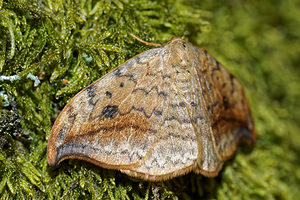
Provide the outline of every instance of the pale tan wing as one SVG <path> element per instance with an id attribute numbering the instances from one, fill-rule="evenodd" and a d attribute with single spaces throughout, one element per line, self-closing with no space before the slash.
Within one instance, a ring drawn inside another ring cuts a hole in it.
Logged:
<path id="1" fill-rule="evenodd" d="M 251 142 L 255 136 L 250 112 L 240 84 L 232 76 L 204 51 L 189 45 L 184 41 L 178 38 L 173 38 L 165 47 L 145 52 L 133 58 L 105 77 L 99 80 L 75 96 L 62 112 L 54 124 L 48 146 L 48 161 L 52 166 L 64 159 L 72 157 L 87 160 L 104 167 L 118 169 L 130 175 L 153 181 L 165 180 L 187 172 L 193 170 L 207 176 L 215 176 L 221 168 L 222 164 L 235 150 L 239 141 L 243 138 L 249 137 Z M 229 81 L 235 91 L 228 93 L 229 89 L 223 84 Z M 243 102 L 243 106 L 236 106 L 236 101 Z M 217 78 L 214 73 L 219 70 Z"/>
<path id="2" fill-rule="evenodd" d="M 52 129 L 47 150 L 49 164 L 53 166 L 65 159 L 72 158 L 87 160 L 93 163 L 104 167 L 117 169 L 126 168 L 127 165 L 132 165 L 140 161 L 146 154 L 151 147 L 157 132 L 156 127 L 152 125 L 160 120 L 163 111 L 164 103 L 167 97 L 167 93 L 162 82 L 164 77 L 160 74 L 159 60 L 157 58 L 162 48 L 157 48 L 145 52 L 131 59 L 104 77 L 89 86 L 76 95 L 65 107 L 58 117 Z M 155 77 L 150 74 L 158 74 L 161 78 L 155 81 Z M 149 71 L 151 66 L 154 71 Z"/>
<path id="3" fill-rule="evenodd" d="M 168 43 L 165 47 L 166 51 L 162 60 L 165 60 L 164 64 L 171 75 L 171 82 L 169 96 L 169 102 L 163 113 L 163 119 L 161 122 L 161 127 L 156 135 L 158 141 L 153 144 L 153 148 L 148 152 L 144 161 L 138 166 L 134 166 L 122 171 L 130 175 L 136 176 L 155 181 L 168 179 L 189 172 L 187 171 L 193 170 L 206 176 L 216 176 L 220 170 L 225 160 L 232 155 L 241 139 L 248 138 L 251 142 L 254 138 L 252 119 L 248 107 L 249 106 L 235 107 L 232 102 L 241 101 L 246 101 L 241 86 L 237 80 L 223 68 L 218 77 L 214 77 L 212 73 L 217 68 L 221 67 L 217 62 L 203 51 L 188 44 L 184 41 L 176 38 Z M 228 90 L 224 89 L 223 83 L 229 81 L 229 85 L 232 79 L 236 85 L 237 94 L 228 94 Z M 225 96 L 225 102 L 219 100 Z M 228 98 L 229 104 L 227 105 L 226 98 Z M 227 109 L 233 110 L 228 112 Z"/>
<path id="4" fill-rule="evenodd" d="M 181 65 L 176 59 L 178 55 L 174 55 L 174 51 L 179 49 L 172 43 L 165 46 L 165 52 L 162 56 L 161 60 L 163 60 L 164 70 L 170 76 L 165 80 L 169 82 L 168 101 L 163 110 L 161 122 L 158 125 L 159 129 L 156 135 L 156 141 L 153 145 L 153 147 L 147 154 L 144 160 L 140 165 L 131 167 L 122 171 L 130 175 L 153 181 L 157 181 L 169 179 L 173 177 L 187 173 L 195 168 L 196 163 L 199 152 L 198 140 L 196 132 L 199 132 L 199 128 L 195 126 L 194 121 L 200 121 L 204 124 L 204 113 L 198 112 L 200 109 L 200 104 L 199 91 L 197 87 L 196 79 L 192 79 L 193 75 L 189 69 L 193 66 L 186 67 Z"/>
<path id="5" fill-rule="evenodd" d="M 170 79 L 169 101 L 163 112 L 163 119 L 156 135 L 157 141 L 153 143 L 153 147 L 147 154 L 144 160 L 140 165 L 131 167 L 122 171 L 130 175 L 136 176 L 155 181 L 168 179 L 188 172 L 193 170 L 207 176 L 216 176 L 222 166 L 224 160 L 218 151 L 212 126 L 214 116 L 209 108 L 214 102 L 214 97 L 208 97 L 211 91 L 207 92 L 206 88 L 213 84 L 206 76 L 205 68 L 210 65 L 206 56 L 206 54 L 200 55 L 197 49 L 178 38 L 173 38 L 164 48 L 164 53 L 162 57 L 166 71 L 169 71 Z"/>
<path id="6" fill-rule="evenodd" d="M 252 117 L 242 86 L 239 81 L 204 50 L 196 47 L 194 48 L 198 58 L 199 64 L 196 68 L 197 72 L 197 76 L 201 85 L 202 97 L 204 100 L 204 109 L 210 122 L 211 130 L 211 134 L 210 138 L 213 142 L 213 146 L 218 156 L 220 163 L 222 163 L 233 155 L 240 141 L 245 140 L 250 143 L 254 142 L 256 138 Z M 211 172 L 208 169 L 208 176 L 214 176 L 221 168 L 217 168 L 215 172 Z M 200 164 L 199 168 L 207 170 Z"/>
<path id="7" fill-rule="evenodd" d="M 202 90 L 203 86 L 203 76 L 198 72 L 200 62 L 198 59 L 198 54 L 193 47 L 181 39 L 175 38 L 168 43 L 165 47 L 165 53 L 163 56 L 164 64 L 171 75 L 171 80 L 169 96 L 169 103 L 165 108 L 163 114 L 163 119 L 157 134 L 157 142 L 154 143 L 152 149 L 146 156 L 144 162 L 139 165 L 123 171 L 129 175 L 142 177 L 146 179 L 155 181 L 168 179 L 188 172 L 193 170 L 207 176 L 214 176 L 221 168 L 223 163 L 215 147 L 214 138 L 209 117 L 209 112 L 207 112 L 205 95 Z"/>

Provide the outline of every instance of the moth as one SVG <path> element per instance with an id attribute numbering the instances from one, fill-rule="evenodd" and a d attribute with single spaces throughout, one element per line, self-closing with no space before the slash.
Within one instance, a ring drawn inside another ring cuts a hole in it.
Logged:
<path id="1" fill-rule="evenodd" d="M 66 105 L 57 118 L 52 128 L 47 148 L 47 158 L 50 166 L 55 166 L 64 160 L 73 158 L 87 161 L 104 168 L 115 169 L 134 177 L 151 181 L 160 181 L 169 179 L 192 171 L 208 177 L 213 177 L 217 176 L 224 162 L 232 157 L 240 142 L 244 141 L 250 144 L 255 143 L 256 137 L 252 116 L 242 86 L 238 80 L 217 61 L 203 49 L 193 46 L 180 38 L 174 37 L 166 45 L 146 51 L 132 58 L 81 91 Z"/>

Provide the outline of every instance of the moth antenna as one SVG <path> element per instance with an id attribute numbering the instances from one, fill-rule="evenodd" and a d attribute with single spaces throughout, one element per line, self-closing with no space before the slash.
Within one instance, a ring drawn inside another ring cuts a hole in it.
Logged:
<path id="1" fill-rule="evenodd" d="M 130 33 L 130 34 L 132 37 L 140 42 L 145 44 L 149 46 L 156 46 L 160 47 L 163 45 L 156 43 L 148 42 L 141 39 L 134 35 L 135 34 Z"/>

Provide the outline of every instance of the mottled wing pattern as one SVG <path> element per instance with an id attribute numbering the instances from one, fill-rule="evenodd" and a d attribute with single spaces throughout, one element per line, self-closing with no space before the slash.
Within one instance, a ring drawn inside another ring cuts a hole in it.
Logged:
<path id="1" fill-rule="evenodd" d="M 54 145 L 48 147 L 48 158 L 51 165 L 55 165 L 65 159 L 70 158 L 77 158 L 87 160 L 103 167 L 125 170 L 128 174 L 135 173 L 145 179 L 155 178 L 187 168 L 193 165 L 197 157 L 197 140 L 195 135 L 186 110 L 182 105 L 182 101 L 174 88 L 170 72 L 161 58 L 160 54 L 163 48 L 148 51 L 134 58 L 103 78 L 93 84 L 74 97 L 64 109 L 54 124 L 49 143 Z"/>
<path id="2" fill-rule="evenodd" d="M 254 142 L 255 138 L 254 126 L 249 108 L 241 84 L 213 58 L 204 50 L 190 45 L 179 38 L 173 38 L 164 47 L 150 50 L 136 56 L 120 66 L 79 93 L 67 104 L 57 119 L 52 129 L 47 149 L 48 161 L 52 166 L 68 158 L 76 158 L 86 160 L 103 167 L 117 169 L 130 175 L 153 181 L 165 180 L 192 171 L 208 176 L 216 176 L 224 163 L 235 151 L 239 142 L 244 139 L 249 142 Z"/>
<path id="3" fill-rule="evenodd" d="M 140 165 L 123 171 L 124 172 L 130 175 L 141 177 L 145 179 L 155 181 L 168 179 L 191 171 L 197 159 L 198 153 L 198 142 L 195 134 L 193 125 L 191 122 L 190 114 L 187 107 L 190 103 L 189 100 L 184 98 L 183 93 L 178 87 L 179 83 L 175 81 L 177 77 L 174 77 L 174 70 L 168 66 L 164 68 L 167 75 L 165 79 L 168 87 L 167 100 L 161 113 L 162 113 L 161 120 L 155 125 L 158 127 L 158 131 L 156 135 L 156 140 L 152 148 L 148 153 L 146 157 Z M 163 65 L 169 65 L 162 57 Z M 183 76 L 183 73 L 179 74 Z"/>
<path id="4" fill-rule="evenodd" d="M 226 160 L 232 156 L 241 140 L 244 140 L 250 143 L 254 143 L 256 136 L 250 110 L 246 99 L 244 93 L 242 86 L 238 80 L 230 73 L 217 61 L 204 50 L 194 46 L 194 50 L 197 55 L 199 63 L 196 67 L 197 75 L 201 92 L 201 96 L 204 100 L 203 109 L 206 111 L 207 119 L 209 119 L 209 123 L 211 131 L 209 138 L 212 142 L 213 147 L 206 148 L 202 157 L 203 161 L 199 161 L 205 163 L 205 154 L 212 155 L 210 150 L 215 149 L 215 157 L 221 164 Z M 220 167 L 216 167 L 216 171 L 207 170 L 205 166 L 200 164 L 201 171 L 203 174 L 203 169 L 208 172 L 207 176 L 214 176 L 220 169 Z M 204 138 L 203 133 L 201 138 Z"/>
<path id="5" fill-rule="evenodd" d="M 148 119 L 159 120 L 154 117 L 160 115 L 160 110 L 164 101 L 156 100 L 152 101 L 151 97 L 154 96 L 159 99 L 164 99 L 164 93 L 159 94 L 160 90 L 154 81 L 149 82 L 147 89 L 144 87 L 146 74 L 149 67 L 146 63 L 154 60 L 161 49 L 152 49 L 131 59 L 107 75 L 86 88 L 75 96 L 65 107 L 56 120 L 51 132 L 47 152 L 50 165 L 55 165 L 67 158 L 75 158 L 87 160 L 101 166 L 111 168 L 123 168 L 121 166 L 132 165 L 138 162 L 143 158 L 153 142 L 156 133 Z M 145 104 L 154 106 L 150 108 L 143 107 L 144 103 Z M 143 97 L 139 96 L 143 93 Z"/>
<path id="6" fill-rule="evenodd" d="M 130 175 L 142 177 L 149 180 L 158 180 L 171 178 L 188 172 L 192 170 L 208 175 L 217 171 L 221 168 L 223 162 L 219 159 L 217 151 L 214 145 L 214 139 L 212 134 L 212 130 L 210 126 L 210 120 L 206 108 L 206 104 L 201 87 L 201 82 L 202 76 L 197 70 L 200 64 L 192 46 L 181 40 L 175 40 L 164 48 L 160 59 L 165 67 L 164 70 L 169 74 L 170 83 L 168 97 L 169 101 L 163 111 L 161 124 L 159 124 L 160 128 L 157 134 L 158 141 L 153 144 L 153 148 L 141 165 L 135 167 L 124 171 Z"/>

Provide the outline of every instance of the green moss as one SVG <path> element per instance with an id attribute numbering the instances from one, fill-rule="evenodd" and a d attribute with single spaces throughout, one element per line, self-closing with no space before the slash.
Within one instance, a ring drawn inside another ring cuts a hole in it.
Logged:
<path id="1" fill-rule="evenodd" d="M 300 195 L 299 187 L 300 181 L 300 141 L 299 136 L 300 110 L 299 57 L 300 45 L 299 6 L 296 1 L 244 1 L 232 0 L 221 3 L 207 1 L 188 1 L 174 0 L 156 1 L 136 0 L 132 1 L 122 0 L 103 1 L 83 0 L 50 1 L 24 0 L 0 1 L 0 75 L 10 77 L 11 81 L 0 79 L 1 124 L 0 129 L 0 194 L 2 199 L 57 199 L 61 198 L 80 199 L 150 199 L 157 197 L 164 199 L 197 199 L 201 197 L 205 199 L 295 199 Z M 241 80 L 246 89 L 255 120 L 258 140 L 252 152 L 239 151 L 236 157 L 228 163 L 217 178 L 209 179 L 192 173 L 163 183 L 140 182 L 116 171 L 104 169 L 74 160 L 64 162 L 57 168 L 48 167 L 46 156 L 46 146 L 51 127 L 58 113 L 69 100 L 79 91 L 109 71 L 135 55 L 149 48 L 130 37 L 130 32 L 147 41 L 163 43 L 175 36 L 187 37 L 194 45 L 204 47 Z M 64 79 L 69 80 L 67 84 L 62 83 Z"/>

